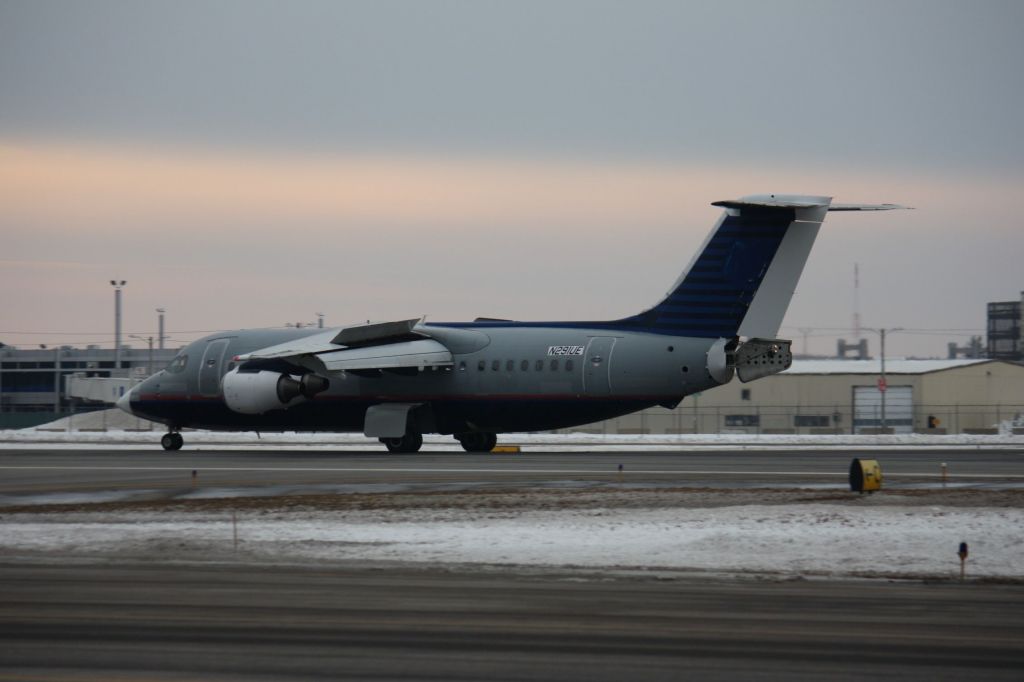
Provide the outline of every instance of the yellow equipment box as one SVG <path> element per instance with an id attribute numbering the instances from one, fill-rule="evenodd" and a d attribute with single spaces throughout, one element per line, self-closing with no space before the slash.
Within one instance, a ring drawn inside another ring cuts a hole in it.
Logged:
<path id="1" fill-rule="evenodd" d="M 851 463 L 849 473 L 849 481 L 851 491 L 863 493 L 867 492 L 871 493 L 882 488 L 883 479 L 881 469 L 878 461 L 871 459 L 864 459 L 854 458 Z"/>

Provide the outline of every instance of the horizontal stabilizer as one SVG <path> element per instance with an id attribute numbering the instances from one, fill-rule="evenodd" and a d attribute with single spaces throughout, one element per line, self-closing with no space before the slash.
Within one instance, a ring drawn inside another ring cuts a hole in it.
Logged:
<path id="1" fill-rule="evenodd" d="M 896 204 L 840 204 L 832 203 L 827 210 L 831 211 L 876 211 L 902 209 L 911 209 L 913 208 Z"/>
<path id="2" fill-rule="evenodd" d="M 740 209 L 749 208 L 790 209 L 799 209 L 829 206 L 829 198 L 825 197 L 790 198 L 781 196 L 776 199 L 773 194 L 766 198 L 756 197 L 747 197 L 735 200 L 724 200 L 714 202 L 710 205 L 726 208 Z"/>
<path id="3" fill-rule="evenodd" d="M 803 209 L 828 206 L 828 211 L 876 211 L 912 208 L 896 204 L 851 204 L 831 203 L 827 197 L 797 197 L 782 195 L 769 195 L 765 196 L 746 197 L 734 200 L 724 200 L 711 203 L 715 206 L 736 209 L 751 208 L 784 209 Z"/>

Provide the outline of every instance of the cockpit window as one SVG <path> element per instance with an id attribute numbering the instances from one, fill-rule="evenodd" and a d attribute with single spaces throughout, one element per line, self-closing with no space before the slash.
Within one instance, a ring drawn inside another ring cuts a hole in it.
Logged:
<path id="1" fill-rule="evenodd" d="M 166 369 L 167 372 L 174 374 L 183 372 L 187 366 L 188 358 L 187 354 L 182 353 L 175 357 L 171 362 Z"/>

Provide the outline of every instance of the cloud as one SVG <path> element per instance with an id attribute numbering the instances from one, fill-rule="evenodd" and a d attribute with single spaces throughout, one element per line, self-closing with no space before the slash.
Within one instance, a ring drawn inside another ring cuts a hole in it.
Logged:
<path id="1" fill-rule="evenodd" d="M 129 278 L 126 319 L 151 320 L 154 306 L 174 308 L 176 327 L 193 330 L 278 324 L 327 311 L 329 323 L 430 314 L 435 319 L 470 319 L 478 314 L 539 319 L 595 319 L 627 314 L 655 302 L 684 266 L 719 213 L 709 202 L 767 190 L 836 195 L 837 201 L 900 202 L 918 207 L 912 213 L 829 216 L 786 320 L 790 325 L 838 327 L 850 320 L 852 262 L 861 263 L 864 324 L 924 327 L 980 327 L 985 301 L 1012 297 L 1018 288 L 1011 259 L 1024 245 L 1005 203 L 1020 184 L 1021 177 L 913 173 L 885 168 L 868 173 L 837 167 L 599 163 L 506 156 L 328 156 L 131 147 L 9 140 L 0 142 L 0 227 L 4 248 L 0 282 L 5 291 L 32 291 L 32 296 L 4 297 L 0 314 L 8 330 L 56 329 L 94 332 L 106 328 L 110 277 Z"/>
<path id="2" fill-rule="evenodd" d="M 327 158 L 283 154 L 259 155 L 40 144 L 29 145 L 6 142 L 0 145 L 0 211 L 9 218 L 31 219 L 45 230 L 71 223 L 139 225 L 157 216 L 178 221 L 183 226 L 220 222 L 226 230 L 246 232 L 285 222 L 328 231 L 332 225 L 421 225 L 443 230 L 456 230 L 497 223 L 531 226 L 622 224 L 628 222 L 663 225 L 676 222 L 688 194 L 704 194 L 723 172 L 662 166 L 627 165 L 619 167 L 509 159 L 360 156 Z"/>

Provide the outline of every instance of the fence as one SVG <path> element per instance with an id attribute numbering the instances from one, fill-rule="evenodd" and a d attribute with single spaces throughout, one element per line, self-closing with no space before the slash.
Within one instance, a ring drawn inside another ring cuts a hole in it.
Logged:
<path id="1" fill-rule="evenodd" d="M 883 431 L 881 414 L 867 415 L 859 414 L 856 421 L 850 405 L 775 405 L 771 406 L 733 405 L 702 406 L 694 403 L 684 404 L 674 410 L 654 408 L 617 418 L 568 430 L 592 433 L 623 434 L 647 433 L 652 434 L 696 433 L 797 434 L 905 433 L 959 434 L 1012 433 L 1024 434 L 1024 404 L 994 404 L 990 405 L 948 404 L 913 405 L 911 413 L 887 412 Z"/>
<path id="2" fill-rule="evenodd" d="M 607 421 L 564 430 L 575 432 L 616 434 L 691 434 L 695 433 L 786 434 L 822 435 L 827 434 L 873 433 L 880 432 L 880 414 L 876 425 L 856 426 L 850 406 L 817 405 L 755 407 L 750 405 L 695 406 L 690 404 L 672 410 L 653 408 Z M 956 404 L 952 405 L 914 405 L 911 419 L 887 418 L 887 433 L 976 434 L 1015 433 L 1024 435 L 1024 404 L 971 405 Z M 74 414 L 46 412 L 0 413 L 0 428 L 25 428 L 65 418 L 49 427 L 59 430 L 143 430 L 164 428 L 114 409 Z"/>

